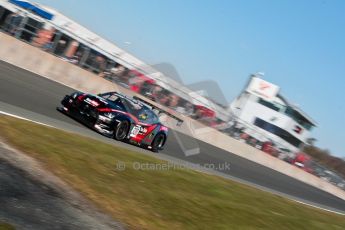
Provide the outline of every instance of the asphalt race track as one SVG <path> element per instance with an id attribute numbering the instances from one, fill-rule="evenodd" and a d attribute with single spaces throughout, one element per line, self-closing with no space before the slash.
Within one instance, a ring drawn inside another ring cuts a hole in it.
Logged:
<path id="1" fill-rule="evenodd" d="M 332 195 L 275 171 L 205 143 L 193 139 L 180 133 L 184 143 L 196 143 L 200 146 L 201 153 L 196 155 L 186 156 L 180 147 L 177 140 L 174 135 L 170 135 L 165 150 L 157 155 L 169 158 L 179 159 L 193 163 L 201 164 L 210 163 L 218 164 L 226 162 L 230 164 L 230 170 L 224 170 L 219 174 L 223 176 L 247 183 L 268 191 L 283 195 L 287 197 L 321 207 L 345 213 L 345 201 Z M 68 117 L 58 112 L 56 108 L 64 95 L 73 92 L 74 90 L 65 86 L 6 63 L 0 61 L 0 111 L 9 112 L 55 126 L 76 132 L 119 145 L 123 145 L 131 149 L 136 149 L 141 152 L 146 152 L 148 151 L 126 144 L 117 142 L 108 138 L 102 136 L 84 127 L 80 124 Z"/>

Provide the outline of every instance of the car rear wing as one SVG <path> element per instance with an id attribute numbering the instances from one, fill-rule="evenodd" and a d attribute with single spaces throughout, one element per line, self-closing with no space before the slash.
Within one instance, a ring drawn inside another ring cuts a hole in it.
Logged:
<path id="1" fill-rule="evenodd" d="M 133 100 L 134 99 L 152 108 L 152 110 L 156 110 L 158 113 L 158 115 L 165 114 L 170 117 L 176 120 L 177 122 L 176 126 L 181 126 L 184 121 L 180 118 L 174 115 L 167 111 L 163 110 L 150 102 L 143 99 L 139 97 L 135 96 L 133 96 Z"/>

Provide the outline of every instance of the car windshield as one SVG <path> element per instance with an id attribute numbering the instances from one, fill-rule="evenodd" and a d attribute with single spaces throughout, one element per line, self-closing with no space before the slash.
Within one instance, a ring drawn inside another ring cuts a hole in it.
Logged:
<path id="1" fill-rule="evenodd" d="M 99 94 L 98 96 L 103 98 L 104 99 L 108 102 L 108 106 L 114 109 L 120 110 L 124 111 L 125 110 L 118 95 L 117 95 L 113 93 L 106 93 L 102 94 Z"/>
<path id="2" fill-rule="evenodd" d="M 105 94 L 101 94 L 97 95 L 109 101 L 113 102 L 117 101 L 119 97 L 115 94 L 113 93 L 103 93 Z"/>
<path id="3" fill-rule="evenodd" d="M 154 124 L 159 122 L 158 116 L 150 109 L 144 105 L 140 104 L 130 100 L 124 99 L 122 99 L 122 103 L 123 103 L 127 111 L 133 115 L 141 122 L 149 124 Z"/>
<path id="4" fill-rule="evenodd" d="M 154 124 L 159 122 L 159 118 L 158 117 L 151 109 L 144 105 L 135 101 L 133 101 L 129 99 L 120 97 L 116 94 L 111 92 L 107 93 L 97 95 L 107 100 L 112 106 L 113 107 L 120 108 L 123 110 L 128 112 L 136 117 L 140 122 L 148 124 Z"/>

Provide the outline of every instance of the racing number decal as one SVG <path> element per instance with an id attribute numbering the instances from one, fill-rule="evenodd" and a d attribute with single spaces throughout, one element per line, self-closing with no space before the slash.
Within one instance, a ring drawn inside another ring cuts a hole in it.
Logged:
<path id="1" fill-rule="evenodd" d="M 141 128 L 141 126 L 134 126 L 132 130 L 131 131 L 130 136 L 132 137 L 136 137 L 134 136 L 138 135 L 139 132 Z"/>
<path id="2" fill-rule="evenodd" d="M 132 129 L 130 133 L 130 136 L 133 137 L 137 136 L 139 133 L 142 134 L 148 133 L 146 132 L 148 131 L 147 128 L 144 127 L 140 125 L 135 125 Z"/>

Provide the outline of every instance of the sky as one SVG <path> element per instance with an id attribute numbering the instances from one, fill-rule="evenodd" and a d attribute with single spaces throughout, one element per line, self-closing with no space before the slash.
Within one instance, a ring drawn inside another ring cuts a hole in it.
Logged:
<path id="1" fill-rule="evenodd" d="M 281 94 L 304 111 L 319 124 L 312 133 L 317 140 L 316 145 L 329 150 L 335 155 L 345 157 L 345 40 L 345 0 L 250 0 L 237 1 L 225 0 L 121 0 L 35 0 L 36 2 L 52 7 L 149 64 L 170 63 L 176 68 L 184 83 L 189 84 L 205 80 L 214 80 L 219 84 L 226 98 L 229 102 L 235 98 L 243 88 L 250 74 L 258 72 L 265 72 L 264 79 L 281 86 Z"/>

